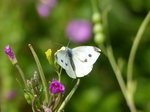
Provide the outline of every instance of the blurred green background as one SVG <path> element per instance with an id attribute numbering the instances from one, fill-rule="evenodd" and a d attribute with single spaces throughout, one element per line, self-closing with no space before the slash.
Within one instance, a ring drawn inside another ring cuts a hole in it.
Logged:
<path id="1" fill-rule="evenodd" d="M 28 44 L 31 43 L 38 55 L 42 65 L 47 80 L 51 80 L 53 78 L 57 78 L 55 71 L 51 67 L 45 57 L 45 52 L 49 47 L 55 52 L 61 47 L 50 43 L 50 41 L 56 42 L 66 46 L 70 40 L 66 36 L 65 32 L 66 28 L 68 22 L 74 19 L 83 19 L 91 21 L 92 11 L 91 0 L 58 0 L 56 5 L 50 9 L 49 15 L 45 17 L 40 16 L 37 10 L 37 5 L 41 1 L 35 0 L 2 0 L 0 4 L 0 74 L 0 101 L 2 112 L 32 112 L 30 105 L 28 105 L 24 98 L 23 93 L 16 79 L 22 81 L 18 72 L 14 66 L 10 62 L 8 58 L 3 51 L 3 48 L 10 44 L 18 60 L 20 65 L 25 73 L 27 79 L 30 79 L 37 68 L 35 62 L 31 53 L 28 47 Z M 95 64 L 93 70 L 87 77 L 81 78 L 81 82 L 79 88 L 69 102 L 65 109 L 66 112 L 125 112 L 129 112 L 129 109 L 123 96 L 118 83 L 107 58 L 102 52 L 101 56 Z M 110 11 L 108 14 L 108 23 L 109 35 L 116 59 L 123 60 L 125 66 L 124 71 L 124 78 L 126 81 L 126 66 L 131 46 L 138 29 L 150 8 L 150 0 L 97 0 L 97 5 L 102 13 L 107 7 L 111 7 Z M 134 78 L 137 82 L 137 89 L 134 97 L 135 99 L 135 104 L 138 110 L 141 110 L 145 112 L 150 112 L 150 24 L 146 30 L 140 43 L 135 60 L 134 69 Z M 62 83 L 65 85 L 66 89 L 65 95 L 67 95 L 74 85 L 76 81 L 68 77 L 65 73 L 65 71 L 63 71 Z M 90 40 L 84 43 L 70 43 L 69 46 L 70 48 L 82 45 L 92 45 L 96 46 L 92 37 Z M 8 96 L 12 95 L 12 97 Z"/>

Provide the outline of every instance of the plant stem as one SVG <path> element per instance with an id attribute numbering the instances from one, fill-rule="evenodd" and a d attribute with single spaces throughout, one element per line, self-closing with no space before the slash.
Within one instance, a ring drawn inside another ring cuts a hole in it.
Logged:
<path id="1" fill-rule="evenodd" d="M 46 79 L 44 75 L 44 73 L 42 67 L 38 58 L 31 44 L 27 45 L 29 46 L 32 53 L 36 62 L 39 72 L 41 78 L 42 84 L 44 88 L 44 90 L 46 102 L 48 104 L 49 99 L 47 86 Z"/>
<path id="2" fill-rule="evenodd" d="M 133 65 L 135 57 L 135 56 L 138 46 L 143 34 L 146 27 L 147 26 L 150 19 L 150 12 L 149 12 L 143 22 L 138 31 L 132 46 L 129 57 L 127 69 L 127 83 L 129 84 L 132 80 L 133 69 Z"/>
<path id="3" fill-rule="evenodd" d="M 96 0 L 91 0 L 92 8 L 93 8 L 93 12 L 98 12 L 98 9 L 96 5 L 96 3 L 97 5 Z"/>
<path id="4" fill-rule="evenodd" d="M 71 91 L 65 99 L 59 108 L 57 112 L 61 112 L 70 99 L 78 87 L 79 83 L 80 83 L 80 79 L 77 79 L 77 81 L 75 85 Z"/>
<path id="5" fill-rule="evenodd" d="M 147 26 L 150 19 L 150 12 L 149 12 L 141 25 L 138 31 L 132 46 L 129 57 L 128 61 L 127 70 L 127 87 L 128 93 L 126 94 L 130 95 L 127 99 L 128 104 L 131 110 L 131 112 L 136 112 L 136 110 L 133 99 L 133 94 L 131 89 L 134 89 L 130 87 L 133 80 L 132 81 L 133 71 L 133 65 L 136 53 L 138 47 L 143 34 L 146 28 L 146 26 Z"/>
<path id="6" fill-rule="evenodd" d="M 21 76 L 24 83 L 26 89 L 28 90 L 28 88 L 26 80 L 24 73 L 18 64 L 15 64 L 15 65 L 19 72 Z"/>
<path id="7" fill-rule="evenodd" d="M 126 98 L 126 86 L 124 81 L 120 70 L 118 66 L 117 65 L 117 64 L 113 55 L 113 53 L 112 49 L 110 45 L 108 45 L 106 49 L 107 49 L 107 55 L 110 63 L 115 74 L 121 89 L 125 98 Z"/>
<path id="8" fill-rule="evenodd" d="M 110 45 L 109 46 L 108 44 L 107 49 L 108 58 L 113 69 L 113 71 L 114 71 L 119 84 L 123 94 L 128 105 L 130 110 L 132 111 L 130 112 L 136 112 L 136 109 L 134 104 L 132 95 L 130 94 L 133 94 L 129 91 L 128 91 L 128 87 L 127 89 L 124 81 L 120 70 L 118 66 L 117 65 L 117 64 L 113 55 L 113 53 L 112 49 Z M 130 99 L 128 95 L 128 94 L 130 95 Z M 129 92 L 130 92 L 130 93 L 126 93 Z"/>

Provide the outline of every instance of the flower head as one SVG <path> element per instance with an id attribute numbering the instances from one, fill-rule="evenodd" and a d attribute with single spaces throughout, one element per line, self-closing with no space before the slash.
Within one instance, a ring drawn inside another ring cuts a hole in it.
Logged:
<path id="1" fill-rule="evenodd" d="M 51 8 L 55 7 L 57 3 L 57 0 L 40 0 L 40 2 L 41 3 L 37 4 L 37 10 L 40 16 L 44 18 L 48 17 L 50 12 Z"/>
<path id="2" fill-rule="evenodd" d="M 51 93 L 55 94 L 60 93 L 64 94 L 65 93 L 65 89 L 64 85 L 63 85 L 58 81 L 55 79 L 54 78 L 50 84 L 50 85 L 49 89 Z"/>
<path id="3" fill-rule="evenodd" d="M 14 58 L 14 54 L 11 48 L 10 49 L 10 45 L 7 45 L 4 49 L 4 51 L 9 58 L 13 60 Z"/>
<path id="4" fill-rule="evenodd" d="M 66 34 L 70 39 L 71 37 L 71 41 L 73 41 L 75 43 L 83 43 L 87 41 L 91 38 L 92 31 L 92 27 L 90 22 L 85 20 L 74 20 L 70 22 L 69 23 L 67 26 L 66 30 Z"/>
<path id="5" fill-rule="evenodd" d="M 4 51 L 9 58 L 13 65 L 17 64 L 18 62 L 11 48 L 10 49 L 10 45 L 7 45 L 4 49 Z"/>
<path id="6" fill-rule="evenodd" d="M 44 18 L 48 17 L 48 16 L 50 12 L 50 8 L 46 5 L 42 4 L 38 4 L 37 6 L 37 10 L 40 16 Z"/>

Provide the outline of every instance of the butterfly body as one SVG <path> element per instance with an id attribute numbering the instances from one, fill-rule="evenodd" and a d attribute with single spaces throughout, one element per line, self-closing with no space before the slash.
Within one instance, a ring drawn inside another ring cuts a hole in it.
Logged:
<path id="1" fill-rule="evenodd" d="M 66 50 L 68 57 L 69 58 L 72 69 L 75 71 L 75 66 L 73 60 L 72 56 L 73 58 L 72 51 L 71 49 L 67 47 Z"/>
<path id="2" fill-rule="evenodd" d="M 101 51 L 99 48 L 91 46 L 79 46 L 81 47 L 76 47 L 72 49 L 71 49 L 67 47 L 62 47 L 61 49 L 56 52 L 55 57 L 56 62 L 64 69 L 65 69 L 68 75 L 72 78 L 83 77 L 90 73 L 93 67 L 93 65 L 96 61 L 100 54 L 100 50 Z"/>

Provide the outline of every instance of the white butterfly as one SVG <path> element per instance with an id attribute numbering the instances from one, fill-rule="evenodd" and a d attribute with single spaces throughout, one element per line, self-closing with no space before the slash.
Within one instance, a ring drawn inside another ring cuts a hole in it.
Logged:
<path id="1" fill-rule="evenodd" d="M 65 69 L 68 75 L 72 78 L 83 77 L 89 74 L 91 71 L 93 67 L 93 65 L 96 61 L 100 55 L 100 51 L 101 51 L 99 48 L 91 46 L 81 46 L 79 47 L 78 47 L 71 49 L 67 47 L 63 47 L 55 53 L 55 59 L 58 64 L 64 69 Z"/>

